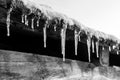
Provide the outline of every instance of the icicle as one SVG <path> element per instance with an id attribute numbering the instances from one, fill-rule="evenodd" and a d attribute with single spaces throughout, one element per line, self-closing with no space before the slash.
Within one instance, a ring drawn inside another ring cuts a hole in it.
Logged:
<path id="1" fill-rule="evenodd" d="M 22 23 L 24 23 L 24 14 L 22 14 L 21 18 L 22 16 Z"/>
<path id="2" fill-rule="evenodd" d="M 26 26 L 27 17 L 25 14 L 25 24 Z"/>
<path id="3" fill-rule="evenodd" d="M 80 34 L 79 36 L 79 43 L 81 41 Z"/>
<path id="4" fill-rule="evenodd" d="M 56 31 L 56 26 L 54 26 L 54 31 Z"/>
<path id="5" fill-rule="evenodd" d="M 78 34 L 76 30 L 75 29 L 74 33 L 75 45 L 75 55 L 77 55 L 78 42 Z"/>
<path id="6" fill-rule="evenodd" d="M 96 49 L 97 59 L 99 56 L 99 52 L 98 54 L 99 48 L 99 42 L 96 42 Z"/>
<path id="7" fill-rule="evenodd" d="M 46 30 L 48 26 L 48 20 L 46 20 L 43 30 L 44 40 L 44 48 L 46 48 L 46 42 L 47 34 Z"/>
<path id="8" fill-rule="evenodd" d="M 116 47 L 117 46 L 113 45 L 112 48 L 115 49 Z"/>
<path id="9" fill-rule="evenodd" d="M 119 55 L 119 51 L 117 51 L 117 55 Z"/>
<path id="10" fill-rule="evenodd" d="M 104 46 L 103 45 L 102 50 L 104 50 Z"/>
<path id="11" fill-rule="evenodd" d="M 90 38 L 88 38 L 87 41 L 88 53 L 89 62 L 91 62 L 90 56 L 90 52 L 91 42 Z"/>
<path id="12" fill-rule="evenodd" d="M 46 25 L 43 29 L 44 41 L 44 48 L 46 48 Z"/>
<path id="13" fill-rule="evenodd" d="M 109 51 L 111 51 L 111 46 L 109 46 Z"/>
<path id="14" fill-rule="evenodd" d="M 34 19 L 32 19 L 31 26 L 32 30 L 34 30 Z"/>
<path id="15" fill-rule="evenodd" d="M 119 55 L 119 49 L 118 45 L 116 45 L 117 55 Z"/>
<path id="16" fill-rule="evenodd" d="M 79 43 L 81 40 L 80 35 L 81 31 L 79 31 L 78 36 Z"/>
<path id="17" fill-rule="evenodd" d="M 65 46 L 66 34 L 66 28 L 62 28 L 64 29 L 61 29 L 61 45 L 63 46 L 61 46 L 63 58 L 63 61 L 65 61 Z"/>
<path id="18" fill-rule="evenodd" d="M 40 16 L 38 16 L 37 25 L 38 28 L 39 26 L 39 24 Z M 40 14 L 39 13 L 39 15 L 40 15 Z"/>
<path id="19" fill-rule="evenodd" d="M 11 7 L 7 14 L 7 18 L 6 22 L 7 26 L 7 36 L 10 36 L 10 14 L 12 11 L 12 7 Z"/>
<path id="20" fill-rule="evenodd" d="M 39 18 L 37 21 L 37 27 L 39 27 Z"/>
<path id="21" fill-rule="evenodd" d="M 92 40 L 92 52 L 94 53 L 95 52 L 94 49 L 94 40 Z"/>
<path id="22" fill-rule="evenodd" d="M 28 25 L 27 14 L 26 16 L 25 14 L 25 25 L 29 26 Z"/>
<path id="23" fill-rule="evenodd" d="M 28 20 L 26 20 L 26 24 L 28 27 Z"/>

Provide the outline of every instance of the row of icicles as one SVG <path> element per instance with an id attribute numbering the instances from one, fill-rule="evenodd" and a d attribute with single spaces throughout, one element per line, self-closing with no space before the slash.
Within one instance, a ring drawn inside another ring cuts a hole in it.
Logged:
<path id="1" fill-rule="evenodd" d="M 90 54 L 90 48 L 92 45 L 92 51 L 94 54 L 95 50 L 93 49 L 96 49 L 96 52 L 97 57 L 99 57 L 99 51 L 98 53 L 99 49 L 99 42 L 97 42 L 99 41 L 95 42 L 92 40 L 91 39 L 89 36 L 87 40 L 88 54 L 88 59 L 90 63 L 91 61 L 90 57 L 91 59 Z M 63 58 L 63 61 L 65 61 L 65 47 L 66 37 L 66 33 L 67 25 L 64 24 L 63 26 L 64 26 L 61 30 L 61 35 L 60 33 L 61 39 L 61 46 Z M 80 42 L 81 41 L 80 36 L 80 30 L 78 33 L 75 29 L 74 31 L 74 35 L 75 47 L 75 55 L 77 55 L 78 51 L 77 53 L 78 46 L 78 42 Z M 12 12 L 12 8 L 11 7 L 7 14 L 6 25 L 7 23 L 7 36 L 10 36 L 10 13 Z M 46 23 L 45 26 L 43 28 L 44 44 L 44 48 L 46 48 L 46 27 L 47 29 L 46 25 L 47 27 Z M 27 15 L 22 14 L 24 15 L 20 16 L 22 17 L 22 21 L 21 22 L 28 26 L 28 24 Z M 34 29 L 34 19 L 31 19 L 31 28 Z M 37 26 L 39 26 L 39 18 L 37 21 Z M 56 30 L 56 25 L 54 28 L 55 32 Z M 111 47 L 109 47 L 109 51 L 111 51 Z M 96 45 L 96 48 L 95 47 L 94 45 Z M 104 50 L 104 47 L 103 48 Z"/>

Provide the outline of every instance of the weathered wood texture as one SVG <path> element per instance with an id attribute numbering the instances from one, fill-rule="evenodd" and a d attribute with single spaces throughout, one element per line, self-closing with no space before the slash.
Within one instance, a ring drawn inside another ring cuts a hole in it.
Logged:
<path id="1" fill-rule="evenodd" d="M 109 62 L 110 64 L 109 59 L 109 53 L 110 55 L 109 51 L 109 47 L 102 47 L 101 51 L 100 52 L 100 61 L 101 65 L 105 66 L 109 66 Z"/>
<path id="2" fill-rule="evenodd" d="M 119 80 L 120 78 L 120 68 L 104 67 L 97 67 L 94 65 L 93 64 L 79 61 L 67 59 L 66 60 L 64 63 L 62 60 L 62 58 L 58 58 L 47 56 L 35 55 L 31 53 L 26 53 L 16 52 L 12 51 L 0 50 L 0 80 L 5 80 L 3 79 L 12 80 Z"/>

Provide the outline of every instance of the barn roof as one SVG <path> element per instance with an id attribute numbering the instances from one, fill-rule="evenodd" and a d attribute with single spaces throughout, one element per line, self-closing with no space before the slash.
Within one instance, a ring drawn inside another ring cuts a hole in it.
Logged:
<path id="1" fill-rule="evenodd" d="M 103 33 L 104 32 L 97 31 L 88 27 L 87 27 L 81 23 L 76 20 L 65 15 L 61 13 L 59 13 L 55 11 L 50 7 L 42 4 L 38 4 L 38 3 L 32 0 L 12 0 L 12 3 L 11 8 L 8 12 L 7 19 L 7 25 L 8 29 L 7 29 L 9 33 L 9 22 L 10 12 L 15 8 L 19 8 L 21 9 L 23 14 L 26 15 L 33 14 L 37 16 L 39 20 L 39 17 L 43 17 L 41 18 L 45 19 L 47 25 L 48 24 L 49 26 L 49 22 L 52 21 L 56 20 L 55 23 L 56 25 L 61 25 L 60 22 L 62 22 L 62 26 L 60 26 L 61 31 L 60 35 L 61 35 L 62 53 L 63 55 L 65 52 L 65 46 L 66 34 L 65 36 L 66 32 L 66 29 L 69 29 L 74 31 L 75 33 L 74 32 L 75 44 L 75 52 L 77 55 L 77 47 L 78 41 L 78 37 L 81 36 L 81 33 L 85 35 L 86 35 L 86 40 L 88 48 L 88 52 L 90 55 L 89 51 L 90 53 L 89 49 L 91 45 L 91 39 L 95 39 L 96 45 L 97 47 L 99 46 L 97 42 L 102 43 L 102 45 L 105 44 L 108 46 L 112 46 L 112 48 L 115 44 L 117 47 L 120 42 L 120 40 L 117 38 L 115 36 Z M 44 38 L 44 45 L 45 43 L 44 47 L 46 47 L 46 28 L 43 28 Z M 33 30 L 33 25 L 32 28 Z M 59 26 L 55 26 L 57 27 Z M 95 48 L 97 49 L 99 48 Z"/>
<path id="2" fill-rule="evenodd" d="M 119 39 L 112 35 L 107 34 L 99 31 L 97 31 L 88 27 L 87 27 L 81 23 L 74 19 L 70 18 L 67 16 L 61 13 L 59 13 L 55 11 L 50 7 L 46 5 L 40 4 L 36 3 L 38 2 L 35 3 L 34 1 L 30 0 L 13 0 L 13 5 L 19 7 L 23 6 L 22 7 L 22 8 L 26 8 L 30 9 L 33 13 L 35 13 L 39 14 L 35 11 L 38 9 L 50 20 L 54 19 L 55 18 L 62 19 L 68 24 L 72 26 L 73 25 L 75 25 L 82 30 L 84 30 L 86 34 L 89 34 L 95 36 L 97 39 L 102 38 L 106 40 L 112 40 L 114 42 L 119 43 L 120 41 Z M 17 6 L 16 4 L 17 2 Z M 75 27 L 74 29 L 76 29 Z"/>

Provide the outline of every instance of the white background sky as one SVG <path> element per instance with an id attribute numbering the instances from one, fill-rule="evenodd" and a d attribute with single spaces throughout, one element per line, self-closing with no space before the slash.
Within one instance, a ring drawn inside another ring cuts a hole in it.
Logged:
<path id="1" fill-rule="evenodd" d="M 39 1 L 40 4 L 45 4 L 51 6 L 55 11 L 66 14 L 68 16 L 73 18 L 77 20 L 86 26 L 94 29 L 97 30 L 104 32 L 108 34 L 111 34 L 115 36 L 120 39 L 120 27 L 119 29 L 120 25 L 120 0 L 36 0 L 34 1 Z"/>

